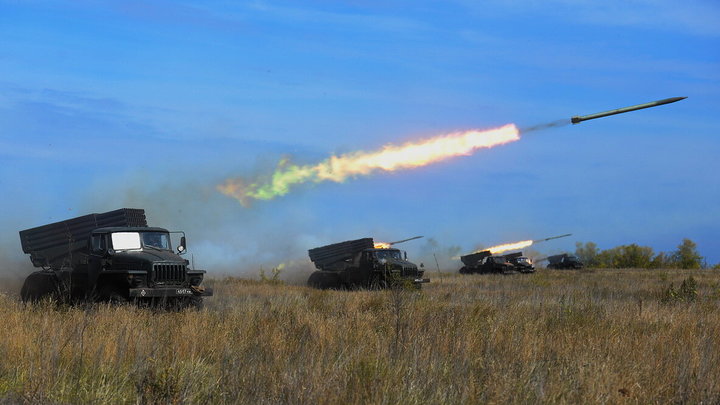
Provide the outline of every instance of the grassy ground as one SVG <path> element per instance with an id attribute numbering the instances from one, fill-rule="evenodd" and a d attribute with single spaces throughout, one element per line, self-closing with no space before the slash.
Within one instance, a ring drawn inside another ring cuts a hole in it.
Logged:
<path id="1" fill-rule="evenodd" d="M 0 295 L 0 360 L 0 397 L 6 403 L 315 403 L 319 404 L 470 403 L 716 403 L 720 402 L 720 271 L 593 270 L 589 271 L 541 271 L 533 275 L 495 276 L 436 276 L 422 291 L 317 291 L 303 287 L 237 280 L 215 281 L 216 296 L 207 300 L 205 310 L 170 313 L 123 307 L 56 308 L 51 305 L 21 305 L 13 295 Z M 697 282 L 697 300 L 687 303 L 666 291 L 671 283 L 677 288 L 690 274 Z"/>

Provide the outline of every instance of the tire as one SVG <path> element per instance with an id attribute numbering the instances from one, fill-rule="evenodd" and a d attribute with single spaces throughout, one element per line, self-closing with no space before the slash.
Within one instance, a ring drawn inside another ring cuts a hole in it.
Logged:
<path id="1" fill-rule="evenodd" d="M 203 297 L 193 296 L 188 299 L 188 309 L 197 310 L 202 310 L 204 307 L 204 302 Z"/>
<path id="2" fill-rule="evenodd" d="M 341 287 L 341 283 L 338 274 L 334 272 L 324 271 L 314 271 L 310 276 L 307 283 L 310 287 L 321 289 L 337 289 Z"/>
<path id="3" fill-rule="evenodd" d="M 58 300 L 60 296 L 60 283 L 55 274 L 47 271 L 37 271 L 30 274 L 25 280 L 21 289 L 20 295 L 23 302 L 37 302 L 47 298 Z"/>
<path id="4" fill-rule="evenodd" d="M 386 289 L 388 288 L 388 284 L 386 280 L 381 278 L 379 275 L 374 275 L 376 276 L 373 276 L 369 283 L 369 289 L 372 290 L 381 290 Z"/>
<path id="5" fill-rule="evenodd" d="M 105 286 L 100 289 L 98 296 L 98 301 L 106 303 L 112 306 L 118 306 L 127 304 L 129 301 L 129 299 L 126 294 L 125 294 L 118 289 L 111 286 Z"/>

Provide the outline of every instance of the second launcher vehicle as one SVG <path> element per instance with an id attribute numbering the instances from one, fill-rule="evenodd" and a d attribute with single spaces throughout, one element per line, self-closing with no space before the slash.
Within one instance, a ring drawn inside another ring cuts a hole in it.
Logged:
<path id="1" fill-rule="evenodd" d="M 308 286 L 324 289 L 331 288 L 363 288 L 378 289 L 385 288 L 402 283 L 412 284 L 418 287 L 431 280 L 423 278 L 424 272 L 421 264 L 420 268 L 407 260 L 407 253 L 391 246 L 420 237 L 416 237 L 401 241 L 388 243 L 375 243 L 372 238 L 365 238 L 337 243 L 316 248 L 309 250 L 309 257 L 318 270 L 312 273 L 308 280 Z"/>
<path id="2" fill-rule="evenodd" d="M 464 266 L 458 271 L 462 274 L 514 274 L 520 271 L 514 264 L 510 262 L 506 256 L 500 255 L 492 255 L 490 251 L 482 251 L 460 257 Z"/>

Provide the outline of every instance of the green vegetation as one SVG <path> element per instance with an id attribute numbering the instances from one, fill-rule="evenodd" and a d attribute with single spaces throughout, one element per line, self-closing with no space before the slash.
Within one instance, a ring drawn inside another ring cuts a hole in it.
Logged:
<path id="1" fill-rule="evenodd" d="M 698 254 L 696 245 L 691 239 L 684 239 L 675 251 L 668 254 L 661 252 L 655 254 L 652 248 L 635 244 L 623 245 L 605 250 L 599 250 L 594 242 L 582 243 L 577 241 L 575 254 L 587 267 L 598 268 L 634 268 L 655 269 L 664 268 L 687 269 L 698 269 L 703 267 L 704 258 Z"/>
<path id="2" fill-rule="evenodd" d="M 262 266 L 259 271 L 259 277 L 261 282 L 271 284 L 283 284 L 283 281 L 279 277 L 282 271 L 280 267 L 275 267 L 271 269 L 271 276 L 268 276 Z"/>
<path id="3" fill-rule="evenodd" d="M 672 283 L 661 297 L 661 301 L 665 303 L 694 302 L 697 298 L 698 294 L 697 287 L 697 283 L 694 278 L 691 276 L 683 281 L 679 288 L 675 289 Z"/>
<path id="4" fill-rule="evenodd" d="M 52 304 L 22 305 L 12 295 L 0 295 L 0 316 L 5 321 L 0 333 L 0 403 L 92 403 L 97 404 L 180 403 L 315 403 L 319 404 L 594 403 L 717 403 L 720 399 L 720 272 L 685 270 L 596 270 L 588 271 L 543 271 L 531 276 L 444 275 L 442 283 L 436 281 L 419 290 L 397 288 L 378 291 L 324 291 L 263 281 L 228 279 L 214 284 L 216 294 L 201 311 L 161 312 L 129 307 L 56 307 Z"/>

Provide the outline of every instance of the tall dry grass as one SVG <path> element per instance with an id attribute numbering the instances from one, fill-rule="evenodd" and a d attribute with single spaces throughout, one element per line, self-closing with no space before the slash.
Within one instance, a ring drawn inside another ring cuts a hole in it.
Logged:
<path id="1" fill-rule="evenodd" d="M 6 403 L 289 403 L 293 404 L 496 403 L 670 403 L 717 403 L 720 399 L 720 273 L 713 271 L 600 270 L 596 271 L 546 271 L 531 275 L 503 276 L 443 276 L 443 282 L 428 285 L 421 291 L 319 291 L 301 287 L 237 280 L 215 281 L 216 294 L 202 311 L 162 312 L 126 307 L 57 308 L 51 304 L 22 306 L 13 295 L 0 296 L 0 396 Z M 662 303 L 662 294 L 672 282 L 676 287 L 691 274 L 698 281 L 698 298 L 695 302 Z"/>

